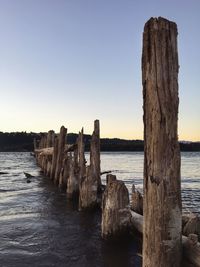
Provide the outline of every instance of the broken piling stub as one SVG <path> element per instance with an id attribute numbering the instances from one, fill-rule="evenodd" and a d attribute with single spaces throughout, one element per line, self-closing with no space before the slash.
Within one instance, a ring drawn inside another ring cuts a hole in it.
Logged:
<path id="1" fill-rule="evenodd" d="M 122 234 L 126 232 L 130 225 L 130 221 L 131 217 L 129 205 L 129 195 L 128 190 L 125 185 L 123 181 L 116 180 L 112 177 L 108 182 L 102 198 L 102 214 L 101 231 L 102 237 L 106 239 L 112 237 L 120 236 Z M 112 181 L 110 180 L 113 179 Z"/>
<path id="2" fill-rule="evenodd" d="M 67 194 L 67 198 L 71 199 L 75 196 L 77 196 L 79 191 L 79 180 L 77 175 L 75 171 L 75 163 L 74 158 L 73 158 L 71 153 L 70 152 L 69 159 L 69 175 L 67 181 L 67 188 L 66 192 Z"/>
<path id="3" fill-rule="evenodd" d="M 134 183 L 132 186 L 131 202 L 131 209 L 137 213 L 143 215 L 143 197 L 139 191 L 137 190 L 136 189 Z"/>

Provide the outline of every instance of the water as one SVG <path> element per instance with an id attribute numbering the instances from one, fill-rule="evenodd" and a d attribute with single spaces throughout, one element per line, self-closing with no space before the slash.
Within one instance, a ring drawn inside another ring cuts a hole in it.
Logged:
<path id="1" fill-rule="evenodd" d="M 141 257 L 137 254 L 141 252 L 141 247 L 138 240 L 125 240 L 119 243 L 109 244 L 101 239 L 100 230 L 100 222 L 101 216 L 100 212 L 93 213 L 79 212 L 76 204 L 66 200 L 65 193 L 60 191 L 48 178 L 42 177 L 33 157 L 28 153 L 0 153 L 0 171 L 8 173 L 0 175 L 0 265 L 2 267 L 46 266 L 93 267 L 118 267 L 141 266 Z M 113 170 L 119 179 L 124 180 L 130 191 L 133 181 L 138 189 L 142 191 L 143 153 L 137 153 L 102 153 L 101 160 L 102 171 Z M 200 153 L 190 153 L 182 153 L 182 191 L 184 211 L 191 211 L 200 213 L 200 208 L 198 204 L 200 199 Z M 26 179 L 23 172 L 28 172 L 35 176 L 30 183 L 26 183 Z M 105 181 L 105 174 L 102 179 Z"/>
<path id="2" fill-rule="evenodd" d="M 93 213 L 79 212 L 77 204 L 66 200 L 65 192 L 60 192 L 58 188 L 47 178 L 42 177 L 35 163 L 35 159 L 28 153 L 0 153 L 0 171 L 8 173 L 0 176 L 0 267 L 23 267 L 27 266 L 44 267 L 56 266 L 63 267 L 118 267 L 141 266 L 141 257 L 136 255 L 141 249 L 140 244 L 134 240 L 126 240 L 122 243 L 115 243 L 111 245 L 101 239 L 101 226 L 100 224 L 101 216 L 100 212 Z M 31 183 L 27 183 L 23 172 L 28 172 L 35 176 Z"/>
<path id="3" fill-rule="evenodd" d="M 102 170 L 114 170 L 112 174 L 116 174 L 119 180 L 123 180 L 126 184 L 131 193 L 132 184 L 134 183 L 137 189 L 142 192 L 143 184 L 143 152 L 125 152 L 113 153 L 107 152 L 102 154 L 101 160 Z M 181 152 L 181 177 L 183 212 L 192 212 L 200 214 L 200 159 L 200 152 Z M 105 183 L 105 174 L 102 179 Z"/>

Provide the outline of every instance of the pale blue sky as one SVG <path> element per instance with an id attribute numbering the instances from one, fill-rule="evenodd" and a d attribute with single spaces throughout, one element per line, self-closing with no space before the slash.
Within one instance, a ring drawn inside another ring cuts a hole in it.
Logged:
<path id="1" fill-rule="evenodd" d="M 93 120 L 98 118 L 101 122 L 101 137 L 118 137 L 131 139 L 143 138 L 141 66 L 142 34 L 145 22 L 151 17 L 162 16 L 177 23 L 179 34 L 178 38 L 180 67 L 179 82 L 180 101 L 179 124 L 179 138 L 187 140 L 200 140 L 200 92 L 199 88 L 200 80 L 200 51 L 199 47 L 200 39 L 200 0 L 195 0 L 103 0 L 0 0 L 0 82 L 1 102 L 0 109 L 1 131 L 47 131 L 51 129 L 58 131 L 63 123 L 70 132 L 77 132 L 83 125 L 87 133 L 92 132 Z"/>

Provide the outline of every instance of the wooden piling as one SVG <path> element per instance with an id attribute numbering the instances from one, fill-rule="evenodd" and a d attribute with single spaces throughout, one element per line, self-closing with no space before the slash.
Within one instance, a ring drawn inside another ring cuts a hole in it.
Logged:
<path id="1" fill-rule="evenodd" d="M 52 161 L 51 169 L 50 178 L 53 180 L 55 176 L 56 167 L 58 152 L 58 141 L 59 141 L 57 136 L 55 136 L 54 143 L 54 148 L 53 152 Z"/>
<path id="2" fill-rule="evenodd" d="M 34 144 L 34 151 L 38 148 L 37 141 L 35 137 L 33 142 Z"/>
<path id="3" fill-rule="evenodd" d="M 70 161 L 69 163 L 69 158 L 68 154 L 64 156 L 62 171 L 61 170 L 59 181 L 59 187 L 64 190 L 66 190 L 67 186 L 68 179 L 69 177 L 69 167 Z"/>
<path id="4" fill-rule="evenodd" d="M 90 151 L 90 164 L 87 168 L 86 171 L 86 175 L 81 177 L 80 179 L 79 196 L 79 208 L 81 209 L 88 208 L 92 208 L 98 205 L 98 194 L 100 190 L 101 183 L 100 172 L 100 148 L 99 121 L 95 119 L 94 126 L 94 130 L 92 135 Z"/>
<path id="5" fill-rule="evenodd" d="M 55 132 L 52 130 L 50 130 L 49 132 L 48 130 L 47 137 L 46 147 L 52 147 L 54 143 Z"/>
<path id="6" fill-rule="evenodd" d="M 76 176 L 75 171 L 75 162 L 73 157 L 72 156 L 71 152 L 70 151 L 69 160 L 69 176 L 67 182 L 67 188 L 66 192 L 67 194 L 67 198 L 72 199 L 73 197 L 78 195 L 79 189 L 79 185 L 78 176 Z"/>
<path id="7" fill-rule="evenodd" d="M 129 207 L 129 195 L 128 190 L 125 185 L 124 182 L 118 180 L 117 181 L 115 176 L 111 176 L 109 177 L 105 192 L 103 193 L 102 204 L 102 212 L 101 233 L 103 238 L 107 239 L 107 238 L 120 236 L 121 234 L 126 232 L 130 225 L 131 217 L 131 215 Z"/>
<path id="8" fill-rule="evenodd" d="M 132 187 L 131 201 L 132 199 L 131 204 L 131 209 L 137 213 L 143 215 L 143 198 L 141 194 L 138 190 L 137 191 L 134 184 Z"/>
<path id="9" fill-rule="evenodd" d="M 64 154 L 66 138 L 67 130 L 63 125 L 60 129 L 60 132 L 58 140 L 58 150 L 56 166 L 54 181 L 56 183 L 60 182 L 59 181 L 60 174 L 62 166 Z"/>
<path id="10" fill-rule="evenodd" d="M 86 164 L 85 157 L 85 146 L 83 136 L 84 136 L 84 132 L 83 127 L 80 133 L 79 134 L 78 139 L 77 143 L 78 141 L 78 157 L 79 177 L 79 181 L 81 182 L 85 176 L 86 170 L 85 162 Z"/>
<path id="11" fill-rule="evenodd" d="M 176 267 L 181 266 L 181 201 L 180 178 L 180 154 L 177 133 L 178 107 L 178 71 L 179 67 L 178 63 L 177 40 L 177 27 L 175 23 L 162 18 L 152 18 L 145 24 L 143 38 L 142 73 L 144 108 L 144 224 L 143 247 L 143 267 L 156 267 L 154 266 Z"/>
<path id="12" fill-rule="evenodd" d="M 100 131 L 99 120 L 95 120 L 94 123 L 94 129 L 91 140 L 90 154 L 90 158 L 91 174 L 93 177 L 93 179 L 97 180 L 97 184 L 99 189 L 101 185 L 100 167 Z"/>

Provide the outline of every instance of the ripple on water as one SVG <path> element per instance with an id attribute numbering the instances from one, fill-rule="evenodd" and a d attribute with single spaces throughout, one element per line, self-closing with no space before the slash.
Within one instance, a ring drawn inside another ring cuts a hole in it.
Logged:
<path id="1" fill-rule="evenodd" d="M 123 242 L 111 245 L 101 239 L 100 221 L 101 217 L 100 213 L 91 214 L 78 211 L 77 203 L 67 201 L 65 193 L 60 192 L 51 181 L 40 176 L 39 170 L 35 164 L 35 159 L 31 157 L 29 153 L 0 153 L 0 171 L 9 172 L 5 175 L 0 175 L 0 234 L 1 238 L 0 247 L 0 258 L 1 266 L 10 267 L 39 266 L 68 266 L 72 267 L 79 266 L 83 267 L 92 266 L 98 267 L 103 266 L 113 266 L 118 267 L 141 266 L 141 257 L 137 255 L 141 250 L 141 245 L 133 240 Z M 133 182 L 142 192 L 143 174 L 143 153 L 102 153 L 101 160 L 101 171 L 116 170 L 112 173 L 116 174 L 118 179 L 124 180 L 130 192 Z M 200 200 L 200 187 L 199 183 L 200 175 L 200 153 L 182 153 L 182 188 L 183 206 L 185 211 L 200 212 L 199 202 Z M 26 179 L 23 172 L 28 172 L 35 176 L 30 184 L 26 184 Z M 106 175 L 102 176 L 104 184 Z"/>

